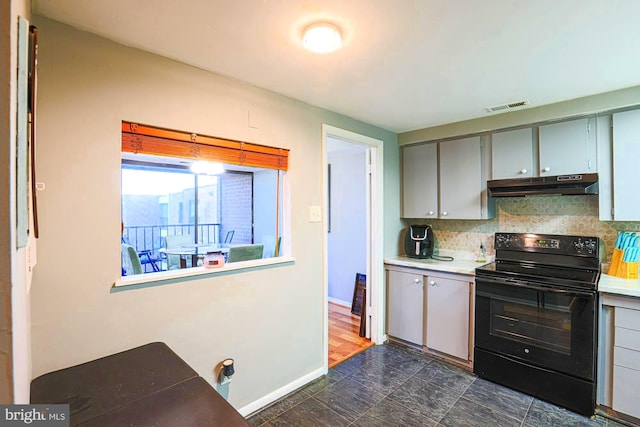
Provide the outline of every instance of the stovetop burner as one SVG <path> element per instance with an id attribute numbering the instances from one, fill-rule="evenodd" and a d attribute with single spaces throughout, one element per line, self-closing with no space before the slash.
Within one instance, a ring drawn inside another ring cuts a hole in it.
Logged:
<path id="1" fill-rule="evenodd" d="M 543 265 L 521 262 L 497 261 L 481 267 L 476 268 L 476 276 L 485 277 L 495 276 L 508 277 L 520 280 L 543 282 L 548 285 L 552 285 L 562 287 L 596 290 L 598 280 L 601 271 L 592 269 L 571 268 L 541 264 Z"/>
<path id="2" fill-rule="evenodd" d="M 476 269 L 476 276 L 509 278 L 539 282 L 543 282 L 548 286 L 552 286 L 595 290 L 600 276 L 600 250 L 599 239 L 595 237 L 557 235 L 527 233 L 496 233 L 495 240 L 496 258 L 495 262 Z"/>

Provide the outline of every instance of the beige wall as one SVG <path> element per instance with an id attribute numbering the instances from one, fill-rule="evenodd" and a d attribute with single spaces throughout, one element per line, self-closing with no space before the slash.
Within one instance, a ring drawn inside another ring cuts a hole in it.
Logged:
<path id="1" fill-rule="evenodd" d="M 10 330 L 11 320 L 11 252 L 13 251 L 11 243 L 10 196 L 11 192 L 10 179 L 11 163 L 11 144 L 13 132 L 11 132 L 13 122 L 11 112 L 11 102 L 3 101 L 0 105 L 0 130 L 2 137 L 2 143 L 0 143 L 0 163 L 2 167 L 0 171 L 0 211 L 4 213 L 0 218 L 0 339 L 0 403 L 8 403 L 12 401 L 12 387 L 11 382 L 12 374 Z M 11 11 L 11 2 L 1 2 L 0 7 L 0 28 L 4 28 L 0 42 L 0 82 L 11 82 L 11 65 L 15 62 L 10 47 L 14 39 L 13 35 L 10 29 L 13 22 Z M 0 99 L 9 101 L 16 98 L 11 96 L 14 86 L 10 84 L 1 84 L 0 89 Z"/>
<path id="2" fill-rule="evenodd" d="M 1 368 L 0 381 L 0 403 L 29 403 L 29 383 L 31 378 L 29 301 L 28 288 L 29 278 L 26 269 L 26 249 L 16 250 L 15 239 L 15 141 L 17 38 L 17 19 L 19 15 L 29 20 L 30 1 L 26 0 L 3 1 L 0 7 L 0 27 L 2 31 L 0 38 L 0 79 L 3 83 L 0 87 L 0 97 L 3 101 L 0 105 L 0 132 L 3 141 L 0 145 L 0 213 L 0 291 L 0 364 Z"/>
<path id="3" fill-rule="evenodd" d="M 239 409 L 323 366 L 322 272 L 322 224 L 308 222 L 308 206 L 323 204 L 321 124 L 326 123 L 383 140 L 389 179 L 385 179 L 385 188 L 396 189 L 386 196 L 385 233 L 392 237 L 399 232 L 398 151 L 395 134 L 262 90 L 138 50 L 128 48 L 40 17 L 37 21 L 40 32 L 38 152 L 38 178 L 47 188 L 39 193 L 41 237 L 38 242 L 38 262 L 32 287 L 33 321 L 33 376 L 153 341 L 164 341 L 209 381 L 214 383 L 214 366 L 228 356 L 236 360 L 236 373 L 231 384 L 230 402 Z M 120 120 L 126 120 L 281 147 L 290 148 L 291 228 L 291 253 L 296 259 L 295 265 L 113 293 L 111 286 L 120 273 Z M 393 254 L 396 249 L 391 237 L 386 254 Z M 252 127 L 246 122 L 250 111 Z"/>
<path id="4" fill-rule="evenodd" d="M 419 142 L 430 141 L 459 136 L 480 133 L 541 122 L 589 114 L 640 105 L 640 86 L 576 99 L 558 103 L 500 114 L 489 114 L 485 117 L 421 129 L 403 133 L 398 135 L 398 143 L 401 145 Z"/>

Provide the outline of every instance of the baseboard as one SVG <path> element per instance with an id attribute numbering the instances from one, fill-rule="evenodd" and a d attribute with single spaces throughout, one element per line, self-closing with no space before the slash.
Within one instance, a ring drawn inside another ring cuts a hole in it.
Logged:
<path id="1" fill-rule="evenodd" d="M 320 368 L 294 381 L 257 400 L 239 409 L 238 412 L 245 417 L 261 409 L 314 380 L 327 373 L 324 368 Z"/>
<path id="2" fill-rule="evenodd" d="M 328 301 L 345 307 L 351 309 L 352 303 L 335 298 L 331 297 L 328 297 Z"/>

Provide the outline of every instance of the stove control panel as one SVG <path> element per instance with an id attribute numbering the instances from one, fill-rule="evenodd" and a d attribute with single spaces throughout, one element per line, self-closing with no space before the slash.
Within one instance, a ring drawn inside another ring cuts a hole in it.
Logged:
<path id="1" fill-rule="evenodd" d="M 586 238 L 578 238 L 574 240 L 573 245 L 575 249 L 575 253 L 580 254 L 597 254 L 598 247 L 598 243 L 597 239 L 585 237 Z"/>
<path id="2" fill-rule="evenodd" d="M 560 241 L 557 239 L 545 239 L 534 237 L 524 237 L 524 246 L 530 248 L 539 248 L 560 249 Z"/>
<path id="3" fill-rule="evenodd" d="M 599 243 L 597 237 L 572 236 L 539 234 L 533 233 L 495 233 L 495 249 L 521 252 L 538 253 L 544 253 L 585 257 L 595 258 L 599 256 Z"/>
<path id="4" fill-rule="evenodd" d="M 495 233 L 495 249 L 518 249 L 521 245 L 521 235 L 512 233 Z"/>

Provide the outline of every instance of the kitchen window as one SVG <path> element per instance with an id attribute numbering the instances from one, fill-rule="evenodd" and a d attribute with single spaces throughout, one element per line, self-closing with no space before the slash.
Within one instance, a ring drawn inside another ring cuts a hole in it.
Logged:
<path id="1" fill-rule="evenodd" d="M 122 273 L 126 276 L 139 276 L 151 272 L 155 278 L 168 271 L 201 268 L 207 250 L 242 245 L 262 245 L 262 258 L 279 257 L 282 237 L 283 176 L 287 168 L 288 150 L 123 122 L 122 153 Z M 201 166 L 203 162 L 219 167 L 217 171 L 205 172 L 191 168 L 197 163 Z M 140 266 L 132 255 L 134 249 L 138 255 Z M 195 252 L 191 256 L 185 252 L 194 248 Z"/>

